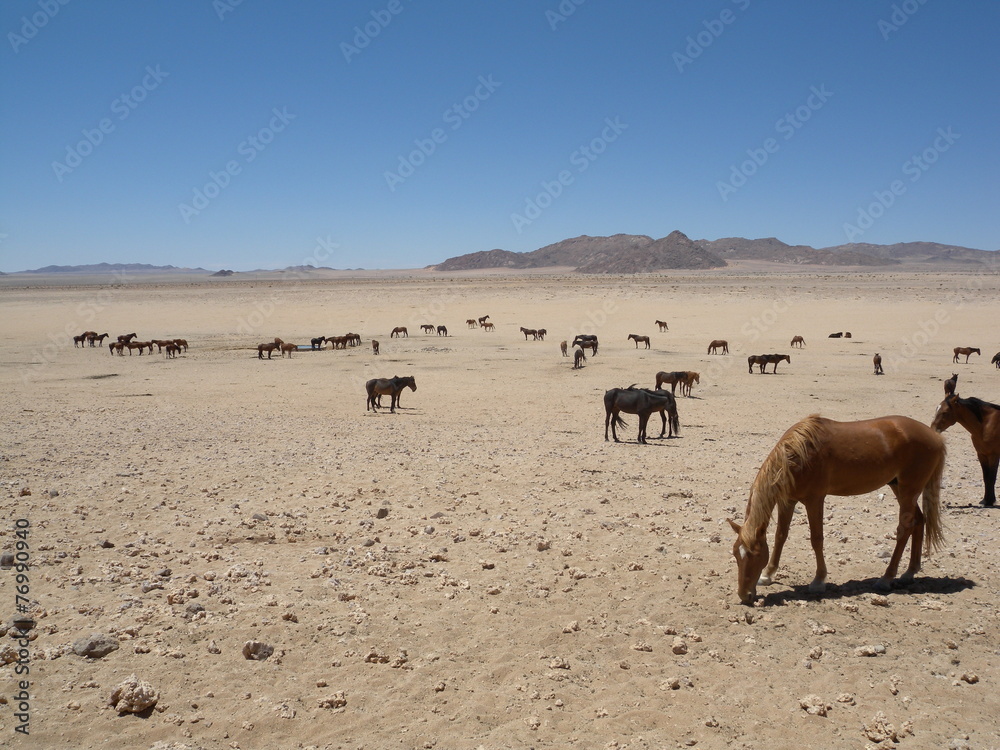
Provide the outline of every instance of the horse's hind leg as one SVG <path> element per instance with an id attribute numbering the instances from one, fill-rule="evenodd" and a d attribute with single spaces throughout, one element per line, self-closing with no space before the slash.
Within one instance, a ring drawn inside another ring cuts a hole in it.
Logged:
<path id="1" fill-rule="evenodd" d="M 921 547 L 923 542 L 924 522 L 923 514 L 918 505 L 919 489 L 913 490 L 909 488 L 901 489 L 895 481 L 889 485 L 896 496 L 899 506 L 899 517 L 896 530 L 896 544 L 888 566 L 882 578 L 877 581 L 876 587 L 881 590 L 889 590 L 897 572 L 907 541 L 911 542 L 910 564 L 901 579 L 902 583 L 909 583 L 919 569 L 921 558 Z"/>

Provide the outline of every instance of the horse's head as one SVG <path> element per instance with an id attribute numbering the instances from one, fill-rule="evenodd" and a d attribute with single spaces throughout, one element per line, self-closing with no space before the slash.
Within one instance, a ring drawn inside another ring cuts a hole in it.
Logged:
<path id="1" fill-rule="evenodd" d="M 409 376 L 403 379 L 404 385 L 410 387 L 412 391 L 416 392 L 417 388 L 414 376 Z"/>
<path id="2" fill-rule="evenodd" d="M 937 432 L 942 432 L 954 424 L 958 421 L 956 410 L 958 399 L 958 394 L 953 394 L 947 396 L 938 406 L 930 426 Z"/>
<path id="3" fill-rule="evenodd" d="M 733 548 L 733 554 L 736 560 L 738 568 L 738 595 L 741 603 L 752 606 L 757 596 L 756 589 L 758 580 L 768 561 L 769 551 L 765 532 L 749 547 L 742 541 L 742 527 L 729 518 L 729 523 L 737 535 Z"/>

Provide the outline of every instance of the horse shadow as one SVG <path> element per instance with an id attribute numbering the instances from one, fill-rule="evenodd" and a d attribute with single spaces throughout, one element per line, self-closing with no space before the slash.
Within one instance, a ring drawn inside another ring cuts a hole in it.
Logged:
<path id="1" fill-rule="evenodd" d="M 919 576 L 910 583 L 904 585 L 896 581 L 889 592 L 880 590 L 877 585 L 879 578 L 853 579 L 839 584 L 827 583 L 825 591 L 821 593 L 810 592 L 807 584 L 794 586 L 787 590 L 765 594 L 763 602 L 767 605 L 781 605 L 791 602 L 842 599 L 854 598 L 862 594 L 905 595 L 924 595 L 928 594 L 949 595 L 974 588 L 978 585 L 975 581 L 962 577 L 949 577 Z"/>

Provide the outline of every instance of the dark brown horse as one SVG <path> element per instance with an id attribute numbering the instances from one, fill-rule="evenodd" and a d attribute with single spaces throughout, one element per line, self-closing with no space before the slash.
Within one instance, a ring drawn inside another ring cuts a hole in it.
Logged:
<path id="1" fill-rule="evenodd" d="M 547 329 L 543 328 L 541 328 L 537 330 L 537 335 L 538 339 L 544 341 L 544 339 L 547 334 Z"/>
<path id="2" fill-rule="evenodd" d="M 525 335 L 525 339 L 527 342 L 529 334 L 534 340 L 538 340 L 538 331 L 535 329 L 529 329 L 522 326 L 519 331 Z"/>
<path id="3" fill-rule="evenodd" d="M 605 440 L 607 441 L 608 427 L 610 423 L 612 436 L 615 442 L 620 442 L 616 433 L 616 427 L 627 427 L 626 423 L 620 416 L 620 412 L 637 414 L 639 418 L 639 428 L 637 442 L 645 444 L 647 423 L 651 414 L 659 412 L 664 420 L 660 438 L 667 432 L 668 421 L 667 416 L 669 412 L 670 438 L 679 434 L 679 420 L 674 396 L 663 390 L 656 391 L 637 388 L 633 385 L 626 389 L 616 388 L 606 391 L 604 398 L 606 413 Z"/>
<path id="4" fill-rule="evenodd" d="M 481 324 L 482 330 L 489 332 L 493 332 L 495 329 L 494 323 L 486 321 Z"/>
<path id="5" fill-rule="evenodd" d="M 319 337 L 313 338 L 310 340 L 311 348 L 314 350 L 321 350 L 324 344 L 327 340 L 325 336 L 321 336 Z"/>
<path id="6" fill-rule="evenodd" d="M 957 422 L 968 430 L 981 465 L 985 490 L 981 504 L 985 507 L 992 507 L 996 504 L 995 487 L 1000 459 L 1000 406 L 974 397 L 960 398 L 957 393 L 946 397 L 937 408 L 931 427 L 940 433 Z"/>
<path id="7" fill-rule="evenodd" d="M 400 326 L 401 327 L 396 327 L 391 331 L 390 338 L 404 336 L 408 337 L 408 332 L 406 327 Z"/>
<path id="8" fill-rule="evenodd" d="M 424 333 L 433 333 L 436 327 L 432 324 L 421 324 L 421 328 Z"/>
<path id="9" fill-rule="evenodd" d="M 804 339 L 801 335 L 796 335 L 792 338 L 790 346 L 794 347 L 801 348 L 805 345 Z"/>
<path id="10" fill-rule="evenodd" d="M 572 343 L 573 348 L 579 346 L 580 348 L 585 350 L 589 348 L 592 350 L 592 355 L 596 356 L 599 344 L 597 336 L 592 334 L 579 334 L 574 339 Z"/>
<path id="11" fill-rule="evenodd" d="M 87 341 L 91 347 L 98 346 L 103 347 L 103 340 L 109 336 L 108 332 L 99 335 L 95 334 L 87 335 Z"/>
<path id="12" fill-rule="evenodd" d="M 263 359 L 264 352 L 267 352 L 267 358 L 271 360 L 273 351 L 278 348 L 279 345 L 272 342 L 259 344 L 257 348 L 259 359 Z"/>
<path id="13" fill-rule="evenodd" d="M 724 355 L 729 354 L 728 341 L 724 340 L 713 340 L 708 346 L 707 354 L 716 354 L 718 349 L 722 349 L 722 354 Z"/>
<path id="14" fill-rule="evenodd" d="M 443 325 L 439 325 L 436 330 L 438 336 L 443 336 L 448 337 L 448 332 L 447 327 Z"/>
<path id="15" fill-rule="evenodd" d="M 188 343 L 186 339 L 177 338 L 173 340 L 174 344 L 182 348 L 185 353 L 187 352 L 188 348 Z M 276 343 L 280 343 L 280 341 L 276 339 Z"/>
<path id="16" fill-rule="evenodd" d="M 650 336 L 643 336 L 635 334 L 629 334 L 626 340 L 634 340 L 635 344 L 635 348 L 637 349 L 640 342 L 645 344 L 645 349 L 650 349 Z"/>
<path id="17" fill-rule="evenodd" d="M 400 393 L 407 387 L 416 392 L 415 376 L 400 377 L 372 379 L 366 382 L 366 391 L 368 396 L 366 405 L 366 409 L 377 413 L 377 397 L 383 395 L 391 395 L 390 412 L 394 414 L 399 403 Z"/>
<path id="18" fill-rule="evenodd" d="M 473 318 L 474 319 L 467 319 L 466 323 L 467 323 L 468 328 L 473 329 L 478 327 L 478 325 L 477 320 Z"/>
<path id="19" fill-rule="evenodd" d="M 953 373 L 951 378 L 950 378 L 944 382 L 944 388 L 945 396 L 949 396 L 954 394 L 957 387 L 958 373 Z"/>
<path id="20" fill-rule="evenodd" d="M 573 369 L 578 369 L 582 368 L 584 362 L 586 362 L 586 357 L 582 348 L 576 347 L 574 350 L 574 360 Z"/>
<path id="21" fill-rule="evenodd" d="M 991 364 L 994 364 L 999 370 L 1000 368 L 1000 352 L 996 353 L 991 360 Z"/>
<path id="22" fill-rule="evenodd" d="M 180 347 L 172 343 L 167 343 L 165 347 L 165 358 L 175 358 L 180 351 Z"/>
<path id="23" fill-rule="evenodd" d="M 477 319 L 480 326 L 484 326 L 484 325 L 488 320 L 490 316 L 486 315 Z"/>
<path id="24" fill-rule="evenodd" d="M 768 364 L 774 364 L 773 372 L 776 374 L 777 365 L 781 360 L 790 363 L 790 355 L 784 354 L 765 354 L 763 355 L 752 355 L 748 357 L 748 366 L 751 373 L 753 365 L 759 365 L 761 374 L 765 373 L 765 369 Z"/>
<path id="25" fill-rule="evenodd" d="M 118 336 L 117 339 L 120 342 L 127 343 L 131 341 L 132 339 L 136 338 L 137 334 L 133 332 L 133 333 Z"/>
<path id="26" fill-rule="evenodd" d="M 380 346 L 378 341 L 373 339 L 371 343 L 372 343 L 373 355 L 378 355 L 379 353 L 379 346 Z"/>
<path id="27" fill-rule="evenodd" d="M 882 359 L 880 353 L 876 353 L 873 357 L 874 375 L 880 375 L 885 374 L 882 365 Z"/>
<path id="28" fill-rule="evenodd" d="M 955 347 L 953 351 L 954 355 L 953 358 L 953 362 L 958 364 L 958 359 L 960 355 L 965 355 L 965 363 L 968 363 L 969 356 L 974 353 L 978 355 L 981 355 L 980 349 L 973 347 Z"/>
<path id="29" fill-rule="evenodd" d="M 825 495 L 857 495 L 871 492 L 887 484 L 900 504 L 894 549 L 888 567 L 876 586 L 884 591 L 890 588 L 907 542 L 911 540 L 910 563 L 900 580 L 908 584 L 920 568 L 922 545 L 925 541 L 928 552 L 943 545 L 940 511 L 940 484 L 945 461 L 944 440 L 926 425 L 904 416 L 890 416 L 854 422 L 837 422 L 812 414 L 787 430 L 761 465 L 751 488 L 743 525 L 728 521 L 738 536 L 732 550 L 738 566 L 738 595 L 743 604 L 753 604 L 757 586 L 773 583 L 796 503 L 801 503 L 806 507 L 811 542 L 816 560 L 816 574 L 808 589 L 816 593 L 824 591 L 827 569 L 823 553 L 823 508 Z M 773 553 L 768 558 L 767 527 L 776 506 L 778 511 Z M 922 494 L 922 511 L 916 499 Z"/>
<path id="30" fill-rule="evenodd" d="M 567 341 L 563 340 L 560 344 L 561 353 L 563 357 L 568 357 L 568 345 Z"/>

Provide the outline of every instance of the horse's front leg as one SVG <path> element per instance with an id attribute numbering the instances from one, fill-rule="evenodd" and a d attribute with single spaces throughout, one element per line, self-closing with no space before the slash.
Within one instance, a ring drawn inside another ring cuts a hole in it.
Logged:
<path id="1" fill-rule="evenodd" d="M 809 585 L 809 592 L 819 593 L 824 591 L 827 574 L 827 569 L 823 552 L 824 541 L 823 528 L 823 515 L 824 495 L 817 498 L 809 499 L 803 502 L 806 507 L 810 531 L 810 539 L 816 560 L 816 574 L 814 579 Z"/>
<path id="2" fill-rule="evenodd" d="M 991 456 L 984 454 L 979 454 L 979 459 L 981 464 L 985 489 L 983 499 L 980 504 L 985 507 L 992 507 L 996 504 L 995 488 L 1000 460 L 1000 454 Z"/>
<path id="3" fill-rule="evenodd" d="M 765 569 L 757 580 L 759 585 L 769 585 L 773 583 L 774 576 L 779 566 L 781 554 L 787 537 L 794 509 L 794 504 L 779 507 L 775 534 L 774 545 L 770 559 Z"/>

